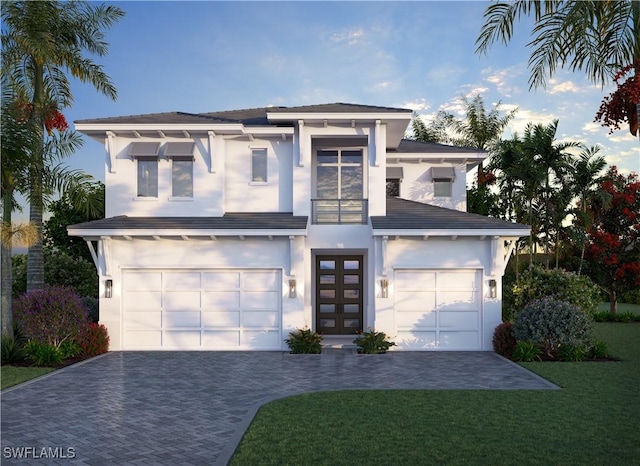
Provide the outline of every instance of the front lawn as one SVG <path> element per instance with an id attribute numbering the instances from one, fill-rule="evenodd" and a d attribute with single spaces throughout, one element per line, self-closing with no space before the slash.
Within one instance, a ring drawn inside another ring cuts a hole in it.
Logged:
<path id="1" fill-rule="evenodd" d="M 3 366 L 0 369 L 0 389 L 4 389 L 40 376 L 55 370 L 54 368 L 42 367 L 25 367 Z"/>
<path id="2" fill-rule="evenodd" d="M 622 465 L 639 464 L 640 404 L 640 324 L 596 323 L 596 336 L 606 341 L 612 354 L 623 360 L 619 362 L 595 362 L 567 363 L 561 362 L 527 363 L 522 365 L 561 386 L 563 390 L 535 391 L 350 391 L 307 394 L 276 401 L 262 407 L 231 460 L 232 465 L 273 464 L 355 465 L 362 464 L 443 464 L 452 465 L 485 464 L 516 465 L 563 464 L 567 465 L 598 464 Z"/>

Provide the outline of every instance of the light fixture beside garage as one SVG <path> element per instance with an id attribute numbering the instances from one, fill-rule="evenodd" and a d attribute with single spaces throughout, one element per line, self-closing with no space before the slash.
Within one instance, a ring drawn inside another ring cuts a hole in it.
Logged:
<path id="1" fill-rule="evenodd" d="M 289 285 L 289 298 L 296 298 L 297 293 L 296 290 L 296 280 L 294 279 L 290 279 L 288 283 Z"/>
<path id="2" fill-rule="evenodd" d="M 384 298 L 388 298 L 388 280 L 386 279 L 382 279 L 380 283 L 381 283 L 381 297 Z"/>
<path id="3" fill-rule="evenodd" d="M 105 298 L 112 298 L 113 288 L 113 283 L 112 279 L 107 279 L 105 282 Z"/>
<path id="4" fill-rule="evenodd" d="M 489 282 L 489 294 L 491 299 L 493 299 L 497 298 L 497 283 L 495 279 L 490 279 Z"/>

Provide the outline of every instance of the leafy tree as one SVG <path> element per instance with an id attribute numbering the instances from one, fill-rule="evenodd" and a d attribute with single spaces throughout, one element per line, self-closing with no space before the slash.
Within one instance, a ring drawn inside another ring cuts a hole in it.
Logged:
<path id="1" fill-rule="evenodd" d="M 606 204 L 594 200 L 589 208 L 595 220 L 589 231 L 589 243 L 587 247 L 587 256 L 589 260 L 590 276 L 598 285 L 607 290 L 610 300 L 610 313 L 616 313 L 618 297 L 626 291 L 633 290 L 640 286 L 640 181 L 637 174 L 625 176 L 618 173 L 616 167 L 611 167 L 605 175 L 599 187 L 610 199 Z"/>
<path id="2" fill-rule="evenodd" d="M 88 82 L 98 91 L 111 98 L 116 99 L 116 90 L 104 70 L 85 54 L 103 56 L 107 53 L 108 45 L 104 40 L 104 31 L 121 18 L 124 13 L 117 6 L 97 5 L 82 1 L 65 2 L 51 1 L 14 1 L 2 3 L 2 53 L 4 76 L 19 95 L 29 96 L 29 104 L 26 108 L 30 131 L 35 133 L 37 142 L 24 148 L 28 154 L 30 220 L 37 232 L 37 241 L 28 250 L 28 289 L 41 289 L 44 285 L 44 268 L 42 242 L 43 212 L 45 204 L 46 176 L 48 164 L 47 151 L 52 149 L 46 136 L 51 130 L 48 120 L 59 121 L 60 110 L 70 105 L 73 99 L 67 74 L 83 82 Z M 74 133 L 67 136 L 67 148 L 74 148 Z M 58 157 L 66 153 L 58 152 Z"/>
<path id="3" fill-rule="evenodd" d="M 584 71 L 592 82 L 602 85 L 608 84 L 620 71 L 634 69 L 636 87 L 640 79 L 640 2 L 628 0 L 613 1 L 583 0 L 549 1 L 518 0 L 513 2 L 499 2 L 491 4 L 485 11 L 485 22 L 476 41 L 478 53 L 485 53 L 497 40 L 508 44 L 515 31 L 515 23 L 523 16 L 533 16 L 534 22 L 530 35 L 533 39 L 527 44 L 532 50 L 529 60 L 530 75 L 529 82 L 531 88 L 545 86 L 547 76 L 552 77 L 558 67 Z M 623 117 L 629 120 L 631 133 L 637 134 L 637 118 L 640 113 L 640 101 L 622 100 L 625 105 Z M 635 110 L 636 118 L 634 132 L 632 115 Z"/>
<path id="4" fill-rule="evenodd" d="M 93 260 L 85 242 L 82 238 L 70 237 L 67 232 L 67 226 L 99 219 L 104 218 L 104 208 L 105 188 L 104 184 L 98 182 L 89 189 L 86 195 L 91 198 L 90 202 L 95 205 L 100 207 L 98 212 L 87 213 L 85 209 L 79 208 L 70 202 L 67 196 L 64 196 L 50 205 L 48 209 L 52 215 L 44 225 L 44 241 L 45 247 L 68 255 L 75 258 L 82 258 L 91 264 Z"/>

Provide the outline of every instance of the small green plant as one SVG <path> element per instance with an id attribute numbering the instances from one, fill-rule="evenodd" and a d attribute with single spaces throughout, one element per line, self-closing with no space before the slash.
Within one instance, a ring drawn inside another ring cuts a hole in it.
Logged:
<path id="1" fill-rule="evenodd" d="M 395 342 L 389 341 L 387 339 L 387 335 L 383 332 L 377 332 L 373 329 L 368 329 L 367 331 L 363 332 L 353 341 L 358 347 L 358 353 L 363 354 L 382 354 L 387 352 L 391 346 L 395 346 Z"/>
<path id="2" fill-rule="evenodd" d="M 66 339 L 59 344 L 58 348 L 61 354 L 62 359 L 71 358 L 82 354 L 82 350 L 79 343 L 75 340 L 71 339 Z"/>
<path id="3" fill-rule="evenodd" d="M 3 336 L 0 345 L 1 358 L 2 364 L 9 364 L 21 362 L 24 358 L 24 354 L 23 352 L 21 343 L 16 338 L 8 336 Z"/>
<path id="4" fill-rule="evenodd" d="M 59 365 L 63 361 L 62 353 L 58 347 L 56 346 L 45 343 L 41 343 L 34 340 L 29 340 L 24 346 L 23 351 L 27 358 L 32 361 L 35 366 L 44 367 L 49 367 Z"/>
<path id="5" fill-rule="evenodd" d="M 513 352 L 512 359 L 516 361 L 528 362 L 537 361 L 541 361 L 541 350 L 535 343 L 526 341 L 519 341 L 516 345 Z"/>
<path id="6" fill-rule="evenodd" d="M 596 339 L 592 345 L 590 346 L 588 351 L 587 356 L 592 359 L 604 358 L 608 357 L 608 348 L 606 343 L 602 340 Z"/>
<path id="7" fill-rule="evenodd" d="M 298 329 L 289 333 L 289 338 L 285 340 L 292 354 L 320 354 L 322 349 L 321 345 L 322 337 L 321 335 L 306 328 L 304 329 Z"/>
<path id="8" fill-rule="evenodd" d="M 510 359 L 517 342 L 514 335 L 511 322 L 504 322 L 497 326 L 494 332 L 492 341 L 494 350 L 497 353 Z"/>
<path id="9" fill-rule="evenodd" d="M 567 362 L 579 362 L 584 360 L 586 355 L 585 347 L 570 344 L 561 345 L 558 349 L 557 354 L 559 360 Z"/>

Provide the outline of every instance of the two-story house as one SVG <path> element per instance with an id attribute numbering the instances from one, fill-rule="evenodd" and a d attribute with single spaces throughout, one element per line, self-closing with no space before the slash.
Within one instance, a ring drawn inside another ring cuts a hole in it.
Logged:
<path id="1" fill-rule="evenodd" d="M 466 173 L 488 155 L 476 150 L 410 141 L 403 138 L 412 115 L 407 109 L 336 103 L 295 107 L 274 107 L 196 114 L 175 112 L 76 121 L 76 129 L 105 144 L 106 219 L 69 226 L 69 235 L 84 237 L 90 247 L 100 278 L 100 321 L 108 327 L 112 350 L 164 349 L 241 350 L 284 350 L 289 331 L 306 326 L 326 336 L 352 335 L 371 327 L 391 335 L 399 350 L 490 350 L 493 329 L 501 322 L 501 275 L 516 239 L 529 233 L 528 227 L 466 212 Z"/>

